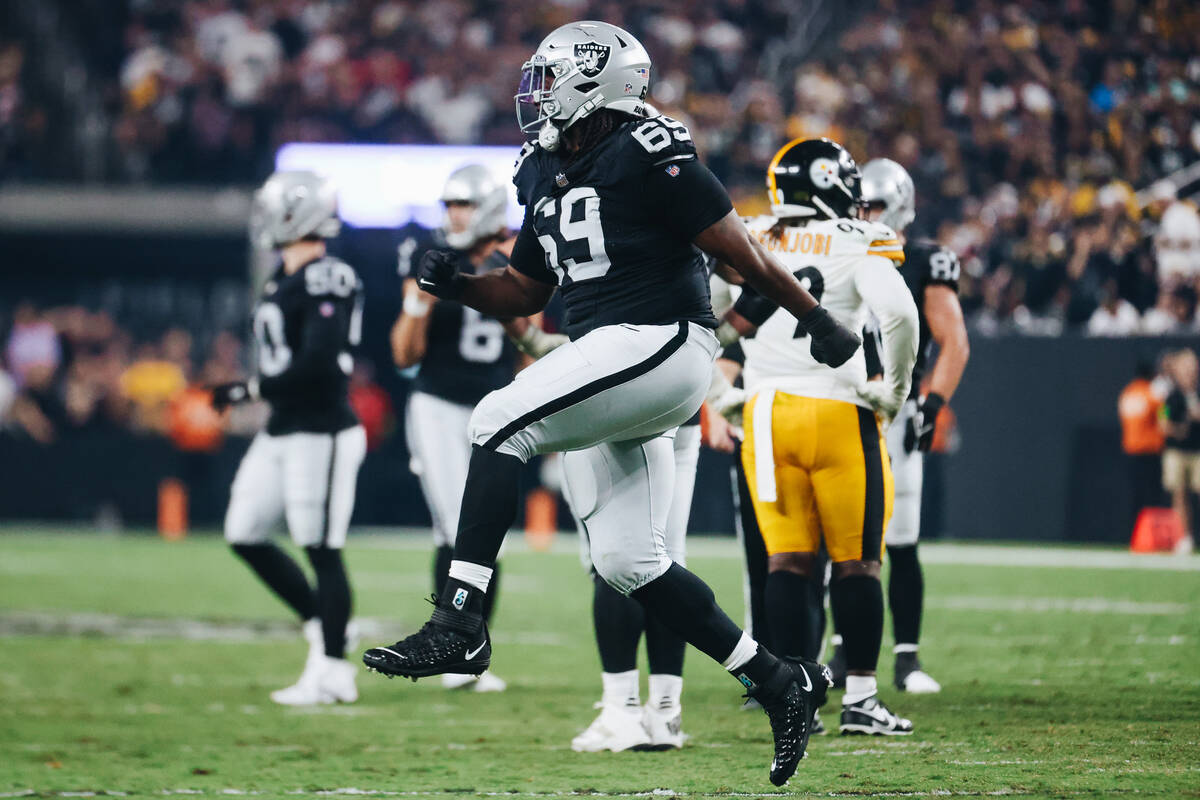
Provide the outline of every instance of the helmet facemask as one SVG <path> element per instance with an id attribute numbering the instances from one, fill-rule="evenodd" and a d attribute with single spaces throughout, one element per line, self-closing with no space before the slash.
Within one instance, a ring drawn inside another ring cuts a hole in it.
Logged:
<path id="1" fill-rule="evenodd" d="M 566 76 L 575 68 L 569 59 L 558 59 L 548 62 L 543 55 L 535 55 L 522 66 L 521 79 L 515 99 L 517 118 L 521 130 L 528 136 L 536 131 L 539 142 L 549 151 L 557 148 L 561 129 L 566 127 L 559 115 L 563 112 L 562 103 L 555 97 L 554 86 L 557 80 Z"/>

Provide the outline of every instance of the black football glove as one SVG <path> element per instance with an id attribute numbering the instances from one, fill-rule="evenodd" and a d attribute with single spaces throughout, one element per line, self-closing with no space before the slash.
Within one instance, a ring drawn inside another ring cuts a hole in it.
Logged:
<path id="1" fill-rule="evenodd" d="M 732 308 L 741 316 L 755 326 L 762 326 L 779 307 L 777 303 L 761 294 L 748 285 L 743 285 L 741 293 Z"/>
<path id="2" fill-rule="evenodd" d="M 823 306 L 818 305 L 799 319 L 799 324 L 811 337 L 810 352 L 816 361 L 836 368 L 846 362 L 861 346 L 861 339 L 854 333 L 836 321 Z"/>
<path id="3" fill-rule="evenodd" d="M 216 411 L 223 411 L 230 406 L 253 399 L 256 395 L 253 385 L 247 382 L 234 382 L 217 385 L 211 389 L 212 395 L 211 404 Z"/>
<path id="4" fill-rule="evenodd" d="M 915 449 L 925 452 L 931 450 L 938 414 L 946 402 L 940 394 L 932 392 L 919 399 L 916 412 L 909 418 L 905 433 L 904 446 L 906 452 L 911 453 Z"/>
<path id="5" fill-rule="evenodd" d="M 439 250 L 428 250 L 421 258 L 416 271 L 417 282 L 420 289 L 441 299 L 456 300 L 462 291 L 466 279 L 458 272 L 457 263 L 458 257 L 453 251 Z"/>

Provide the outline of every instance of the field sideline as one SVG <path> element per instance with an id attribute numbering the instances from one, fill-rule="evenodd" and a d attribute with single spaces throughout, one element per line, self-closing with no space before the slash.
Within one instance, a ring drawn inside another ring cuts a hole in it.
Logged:
<path id="1" fill-rule="evenodd" d="M 884 699 L 913 720 L 918 731 L 905 739 L 819 737 L 790 786 L 778 791 L 765 779 L 771 751 L 764 717 L 740 711 L 740 687 L 717 666 L 690 651 L 685 673 L 684 728 L 693 738 L 681 752 L 585 755 L 570 752 L 569 739 L 591 720 L 599 693 L 599 668 L 591 637 L 588 584 L 568 536 L 547 553 L 532 553 L 514 536 L 504 563 L 493 667 L 512 687 L 500 696 L 444 692 L 434 681 L 391 681 L 363 673 L 359 704 L 306 710 L 276 708 L 266 696 L 298 675 L 305 648 L 289 615 L 211 535 L 168 544 L 150 536 L 116 536 L 46 528 L 33 533 L 9 526 L 0 537 L 0 796 L 168 795 L 616 797 L 877 797 L 1094 797 L 1122 795 L 1200 798 L 1200 558 L 1135 557 L 1109 549 L 928 545 L 924 660 L 947 689 L 937 697 L 909 697 L 885 688 Z M 425 536 L 356 536 L 347 552 L 367 645 L 394 640 L 426 619 L 430 552 Z M 743 596 L 734 542 L 696 539 L 689 565 L 712 584 L 724 606 L 740 618 Z M 881 658 L 881 683 L 890 687 L 891 657 Z"/>

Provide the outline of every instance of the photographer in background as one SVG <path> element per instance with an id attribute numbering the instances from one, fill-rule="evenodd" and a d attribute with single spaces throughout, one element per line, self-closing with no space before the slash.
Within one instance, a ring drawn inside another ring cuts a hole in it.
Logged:
<path id="1" fill-rule="evenodd" d="M 1200 364 L 1194 351 L 1185 348 L 1172 355 L 1165 363 L 1166 372 L 1174 384 L 1163 405 L 1160 415 L 1160 423 L 1166 439 L 1163 460 L 1163 486 L 1171 496 L 1172 504 L 1182 523 L 1185 535 L 1177 547 L 1178 553 L 1190 553 L 1194 548 L 1192 517 L 1191 494 L 1200 493 L 1200 397 L 1197 392 L 1200 375 Z"/>

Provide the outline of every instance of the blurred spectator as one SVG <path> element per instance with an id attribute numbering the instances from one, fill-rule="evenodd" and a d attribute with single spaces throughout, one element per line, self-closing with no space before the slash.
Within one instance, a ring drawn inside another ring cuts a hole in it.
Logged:
<path id="1" fill-rule="evenodd" d="M 372 369 L 367 362 L 361 361 L 356 364 L 349 383 L 349 398 L 350 404 L 366 432 L 369 451 L 377 449 L 384 439 L 396 427 L 390 395 L 373 381 Z"/>
<path id="2" fill-rule="evenodd" d="M 1200 364 L 1194 351 L 1185 348 L 1171 356 L 1167 362 L 1168 374 L 1174 385 L 1164 402 L 1160 418 L 1165 437 L 1165 447 L 1162 464 L 1164 489 L 1171 495 L 1172 505 L 1182 521 L 1185 535 L 1180 544 L 1180 552 L 1191 552 L 1194 548 L 1193 495 L 1200 494 L 1200 395 Z"/>
<path id="3" fill-rule="evenodd" d="M 58 335 L 52 322 L 42 314 L 30 302 L 23 302 L 16 309 L 13 316 L 13 322 L 5 350 L 5 359 L 18 387 L 22 388 L 31 382 L 43 386 L 48 378 L 52 378 L 61 361 L 62 353 Z"/>
<path id="4" fill-rule="evenodd" d="M 1200 321 L 1197 317 L 1197 290 L 1190 285 L 1181 285 L 1170 291 L 1164 289 L 1157 305 L 1146 313 L 1142 323 L 1142 333 L 1155 335 L 1195 333 L 1200 330 Z"/>
<path id="5" fill-rule="evenodd" d="M 139 348 L 133 363 L 122 373 L 120 381 L 123 395 L 133 404 L 134 411 L 133 424 L 140 429 L 163 433 L 167 431 L 167 412 L 170 401 L 187 387 L 187 379 L 184 370 L 176 363 L 164 357 L 162 345 L 147 342 Z"/>

